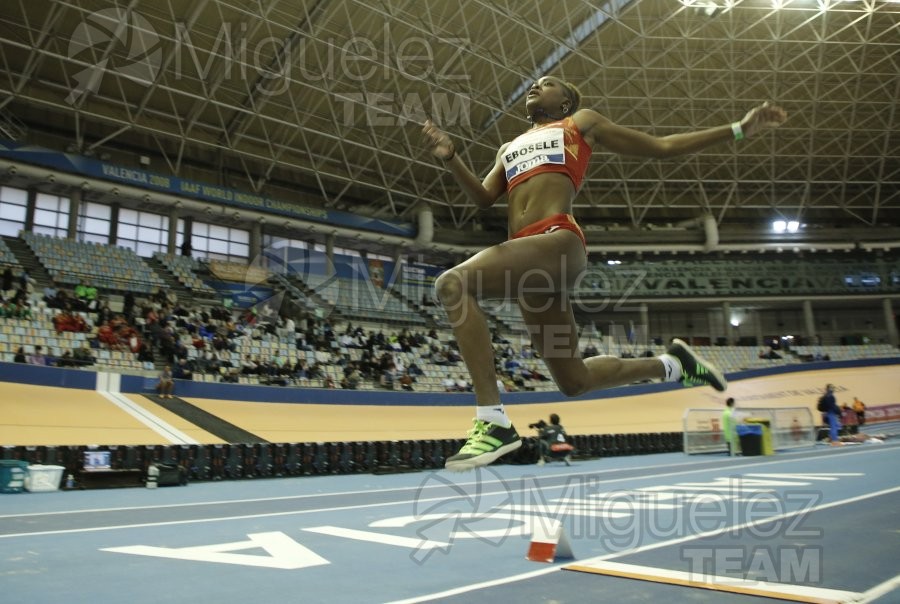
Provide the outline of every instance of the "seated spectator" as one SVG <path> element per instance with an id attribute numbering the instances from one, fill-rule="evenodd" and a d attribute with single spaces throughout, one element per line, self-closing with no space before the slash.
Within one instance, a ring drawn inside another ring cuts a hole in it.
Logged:
<path id="1" fill-rule="evenodd" d="M 402 389 L 406 391 L 414 391 L 413 385 L 414 381 L 412 377 L 407 373 L 403 373 L 399 378 L 398 382 L 400 383 Z"/>
<path id="2" fill-rule="evenodd" d="M 472 387 L 461 373 L 456 380 L 456 388 L 458 392 L 468 392 L 472 390 Z"/>
<path id="3" fill-rule="evenodd" d="M 401 357 L 398 355 L 391 358 L 389 365 L 392 365 L 396 375 L 400 375 L 407 372 L 406 367 Z"/>
<path id="4" fill-rule="evenodd" d="M 448 361 L 447 358 L 441 350 L 436 350 L 432 352 L 431 358 L 431 362 L 436 365 L 443 366 L 448 365 Z"/>
<path id="5" fill-rule="evenodd" d="M 8 265 L 3 272 L 2 277 L 2 286 L 0 286 L 0 292 L 7 292 L 13 288 L 13 284 L 14 276 L 10 267 Z"/>
<path id="6" fill-rule="evenodd" d="M 197 333 L 199 337 L 205 341 L 207 340 L 211 341 L 215 338 L 216 332 L 216 327 L 211 323 L 203 324 L 202 322 L 198 327 Z"/>
<path id="7" fill-rule="evenodd" d="M 341 388 L 346 389 L 357 389 L 360 381 L 361 377 L 358 370 L 354 369 L 352 371 L 344 376 L 341 381 Z"/>
<path id="8" fill-rule="evenodd" d="M 211 352 L 207 352 L 206 362 L 205 367 L 206 372 L 210 373 L 215 374 L 219 373 L 222 367 L 222 363 L 218 355 Z"/>
<path id="9" fill-rule="evenodd" d="M 390 390 L 393 390 L 395 386 L 395 379 L 396 375 L 393 367 L 389 367 L 382 372 L 379 382 L 379 385 L 383 388 Z"/>
<path id="10" fill-rule="evenodd" d="M 126 322 L 123 315 L 117 315 L 98 331 L 98 335 L 106 342 L 111 349 L 118 350 L 127 350 L 135 353 L 140 349 L 141 339 L 138 332 Z M 171 349 L 167 356 L 171 356 Z"/>
<path id="11" fill-rule="evenodd" d="M 499 380 L 501 383 L 502 387 L 500 390 L 502 393 L 503 391 L 510 392 L 515 392 L 519 390 L 518 388 L 508 374 L 503 374 Z"/>
<path id="12" fill-rule="evenodd" d="M 34 346 L 34 353 L 29 357 L 28 362 L 29 364 L 36 365 L 44 366 L 48 365 L 48 358 L 44 355 L 41 345 Z"/>
<path id="13" fill-rule="evenodd" d="M 63 354 L 62 356 L 57 359 L 56 364 L 57 367 L 75 367 L 77 364 L 73 358 L 72 352 L 67 350 Z"/>
<path id="14" fill-rule="evenodd" d="M 47 366 L 57 366 L 58 360 L 58 356 L 54 353 L 53 348 L 48 347 L 47 351 L 45 355 L 46 363 Z"/>
<path id="15" fill-rule="evenodd" d="M 310 376 L 308 364 L 306 360 L 298 358 L 293 367 L 293 371 L 292 376 L 295 381 L 302 380 L 308 380 Z"/>
<path id="16" fill-rule="evenodd" d="M 90 351 L 90 344 L 86 342 L 79 348 L 75 349 L 72 356 L 75 363 L 79 366 L 89 366 L 94 364 L 95 360 Z"/>
<path id="17" fill-rule="evenodd" d="M 153 362 L 154 358 L 151 347 L 146 342 L 142 342 L 138 350 L 137 355 L 137 360 L 142 363 Z M 179 358 L 186 358 L 186 354 L 185 356 Z"/>
<path id="18" fill-rule="evenodd" d="M 227 369 L 223 367 L 221 370 L 221 376 L 220 381 L 224 383 L 239 383 L 239 371 L 235 368 L 231 368 Z M 280 384 L 287 386 L 286 380 Z"/>
<path id="19" fill-rule="evenodd" d="M 50 286 L 44 288 L 43 293 L 44 294 L 42 300 L 46 303 L 48 307 L 53 308 L 53 305 L 57 303 L 57 297 L 59 290 L 51 284 Z"/>
<path id="20" fill-rule="evenodd" d="M 308 368 L 308 375 L 309 379 L 318 379 L 324 377 L 324 371 L 319 363 L 315 362 L 310 366 Z"/>
<path id="21" fill-rule="evenodd" d="M 252 358 L 250 354 L 247 354 L 242 362 L 241 367 L 241 373 L 245 375 L 253 375 L 258 373 L 258 365 Z"/>
<path id="22" fill-rule="evenodd" d="M 518 360 L 514 358 L 509 358 L 504 363 L 503 369 L 508 372 L 512 372 L 519 368 L 521 364 Z"/>
<path id="23" fill-rule="evenodd" d="M 135 299 L 133 294 L 130 290 L 125 293 L 123 301 L 123 307 L 122 311 L 130 323 L 134 316 Z"/>
<path id="24" fill-rule="evenodd" d="M 32 310 L 30 304 L 18 297 L 17 299 L 9 301 L 6 308 L 5 317 L 29 320 L 33 319 Z"/>
<path id="25" fill-rule="evenodd" d="M 28 361 L 23 347 L 19 346 L 13 358 L 15 363 L 27 363 Z"/>
<path id="26" fill-rule="evenodd" d="M 519 372 L 506 372 L 509 378 L 519 390 L 533 390 L 533 388 L 528 387 L 524 379 Z"/>
<path id="27" fill-rule="evenodd" d="M 30 296 L 34 291 L 34 287 L 36 283 L 35 279 L 30 276 L 27 271 L 23 269 L 19 279 L 19 294 L 26 297 Z"/>
<path id="28" fill-rule="evenodd" d="M 166 365 L 159 377 L 159 381 L 157 385 L 157 389 L 159 392 L 161 398 L 168 399 L 172 398 L 172 394 L 174 389 L 174 380 L 172 370 L 170 365 Z"/>
<path id="29" fill-rule="evenodd" d="M 97 292 L 96 288 L 87 284 L 83 279 L 75 289 L 75 297 L 80 303 L 80 307 L 84 310 L 96 310 L 97 306 Z"/>
<path id="30" fill-rule="evenodd" d="M 214 336 L 212 342 L 212 346 L 216 351 L 220 352 L 228 350 L 229 351 L 233 351 L 235 347 L 234 343 L 229 340 L 222 334 L 218 334 Z"/>
<path id="31" fill-rule="evenodd" d="M 293 368 L 289 365 L 289 360 L 283 352 L 277 352 L 272 359 L 272 364 L 274 373 L 283 374 L 285 365 L 288 365 L 288 371 Z"/>
<path id="32" fill-rule="evenodd" d="M 206 347 L 206 341 L 198 332 L 192 339 L 192 345 L 195 350 L 204 350 Z"/>
<path id="33" fill-rule="evenodd" d="M 172 371 L 172 378 L 177 379 L 192 380 L 192 373 L 189 367 L 186 359 L 180 359 L 175 365 Z"/>
<path id="34" fill-rule="evenodd" d="M 137 331 L 132 328 L 129 328 L 122 332 L 120 336 L 123 339 L 127 339 L 127 347 L 134 355 L 141 351 L 142 343 L 141 339 L 139 336 Z"/>
<path id="35" fill-rule="evenodd" d="M 452 377 L 449 373 L 446 377 L 442 382 L 445 392 L 458 392 L 457 382 Z"/>
<path id="36" fill-rule="evenodd" d="M 103 324 L 107 323 L 112 320 L 114 315 L 108 304 L 108 301 L 104 299 L 102 301 L 97 309 L 97 319 L 96 317 L 97 324 Z"/>
<path id="37" fill-rule="evenodd" d="M 539 372 L 532 366 L 530 367 L 522 367 L 521 372 L 522 378 L 539 381 L 549 381 L 549 378 Z"/>
<path id="38" fill-rule="evenodd" d="M 172 356 L 176 359 L 189 358 L 188 350 L 183 341 L 179 338 L 175 339 L 173 337 L 172 348 Z M 142 343 L 142 348 L 147 348 L 146 343 Z"/>
<path id="39" fill-rule="evenodd" d="M 57 333 L 70 332 L 80 333 L 89 331 L 90 327 L 81 315 L 73 313 L 69 310 L 63 310 L 52 318 L 52 322 Z"/>
<path id="40" fill-rule="evenodd" d="M 48 308 L 61 309 L 67 309 L 71 310 L 72 306 L 72 302 L 68 294 L 65 290 L 49 287 L 45 289 L 45 294 L 43 300 L 47 305 Z"/>

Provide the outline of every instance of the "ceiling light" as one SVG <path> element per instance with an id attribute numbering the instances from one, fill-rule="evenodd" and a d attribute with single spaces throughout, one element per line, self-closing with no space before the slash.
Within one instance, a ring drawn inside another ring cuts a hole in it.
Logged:
<path id="1" fill-rule="evenodd" d="M 774 232 L 779 233 L 784 233 L 787 228 L 787 223 L 782 220 L 777 220 L 772 223 L 772 228 Z"/>

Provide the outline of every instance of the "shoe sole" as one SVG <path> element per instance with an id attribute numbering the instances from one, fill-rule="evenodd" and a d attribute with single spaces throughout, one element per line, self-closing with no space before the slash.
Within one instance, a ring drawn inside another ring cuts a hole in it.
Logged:
<path id="1" fill-rule="evenodd" d="M 727 381 L 722 373 L 713 365 L 703 358 L 696 354 L 688 344 L 681 340 L 676 338 L 672 343 L 681 347 L 695 362 L 704 365 L 709 372 L 719 385 L 713 383 L 709 384 L 716 390 L 722 392 L 727 389 Z"/>
<path id="2" fill-rule="evenodd" d="M 517 441 L 504 445 L 492 452 L 488 452 L 477 456 L 462 460 L 454 461 L 448 460 L 445 465 L 445 469 L 454 472 L 462 472 L 471 470 L 488 465 L 506 454 L 516 450 L 522 446 L 522 440 Z"/>

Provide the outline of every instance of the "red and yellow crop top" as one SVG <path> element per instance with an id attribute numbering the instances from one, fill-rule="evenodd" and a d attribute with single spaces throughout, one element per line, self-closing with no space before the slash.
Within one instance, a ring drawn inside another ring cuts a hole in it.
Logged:
<path id="1" fill-rule="evenodd" d="M 538 174 L 552 172 L 566 174 L 571 179 L 576 190 L 579 190 L 586 172 L 592 150 L 584 140 L 577 126 L 571 117 L 533 128 L 512 141 L 503 153 L 502 157 L 507 183 L 507 193 L 511 192 L 513 188 Z"/>

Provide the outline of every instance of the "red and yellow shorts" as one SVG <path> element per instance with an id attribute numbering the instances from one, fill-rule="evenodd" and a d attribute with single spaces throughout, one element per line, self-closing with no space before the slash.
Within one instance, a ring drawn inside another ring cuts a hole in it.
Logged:
<path id="1" fill-rule="evenodd" d="M 510 237 L 510 239 L 516 239 L 534 235 L 551 233 L 561 229 L 570 231 L 576 234 L 580 239 L 586 251 L 586 240 L 583 231 L 576 222 L 573 216 L 569 214 L 560 213 L 548 217 L 525 227 Z"/>

